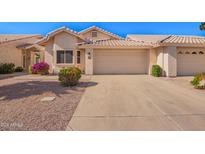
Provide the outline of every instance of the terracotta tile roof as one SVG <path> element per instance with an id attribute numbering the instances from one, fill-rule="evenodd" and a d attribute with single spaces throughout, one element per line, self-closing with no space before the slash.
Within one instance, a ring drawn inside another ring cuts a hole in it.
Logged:
<path id="1" fill-rule="evenodd" d="M 57 34 L 62 32 L 66 32 L 75 36 L 79 38 L 83 39 L 79 34 L 79 33 L 64 26 L 62 27 L 61 27 L 55 30 L 48 33 L 45 37 L 35 43 L 41 44 L 42 43 L 43 43 L 47 41 L 52 37 Z"/>
<path id="2" fill-rule="evenodd" d="M 172 44 L 188 44 L 201 45 L 205 45 L 205 37 L 195 36 L 182 36 L 172 35 L 161 41 L 162 44 L 167 44 L 165 43 Z"/>
<path id="3" fill-rule="evenodd" d="M 52 31 L 47 34 L 48 35 L 50 35 L 59 31 L 64 30 L 68 31 L 76 35 L 80 34 L 78 32 L 68 28 L 64 26 L 62 27 L 61 27 Z"/>
<path id="4" fill-rule="evenodd" d="M 45 48 L 43 46 L 36 44 L 24 43 L 26 44 L 21 44 L 17 46 L 16 47 L 20 49 L 33 49 L 33 48 L 43 51 Z"/>
<path id="5" fill-rule="evenodd" d="M 158 43 L 163 40 L 170 36 L 171 35 L 147 35 L 133 34 L 129 34 L 125 37 L 128 39 L 134 40 L 137 41 L 143 41 L 155 43 Z"/>
<path id="6" fill-rule="evenodd" d="M 19 48 L 23 48 L 21 49 L 34 45 L 31 43 L 26 43 L 18 45 L 15 47 Z"/>
<path id="7" fill-rule="evenodd" d="M 187 45 L 185 44 L 190 45 L 205 45 L 205 37 L 197 36 L 190 36 L 174 35 L 134 35 L 131 34 L 127 35 L 127 39 L 135 40 L 136 41 L 141 41 L 139 40 L 143 41 L 150 42 L 158 44 L 158 46 L 162 45 L 171 44 L 182 44 Z"/>
<path id="8" fill-rule="evenodd" d="M 93 30 L 97 30 L 110 36 L 111 36 L 116 39 L 123 39 L 121 37 L 115 34 L 110 32 L 98 27 L 94 26 L 93 26 L 91 27 L 90 27 L 79 32 L 79 34 L 83 34 L 89 31 Z"/>
<path id="9" fill-rule="evenodd" d="M 43 37 L 39 34 L 0 34 L 0 45 L 3 44 L 10 42 L 16 41 L 23 40 L 36 37 L 41 38 Z"/>
<path id="10" fill-rule="evenodd" d="M 100 40 L 88 42 L 80 43 L 78 44 L 80 48 L 94 47 L 111 48 L 114 47 L 131 47 L 129 48 L 136 47 L 140 47 L 144 48 L 149 47 L 153 47 L 155 44 L 149 42 L 139 41 L 130 40 L 120 39 L 110 39 L 108 40 Z"/>

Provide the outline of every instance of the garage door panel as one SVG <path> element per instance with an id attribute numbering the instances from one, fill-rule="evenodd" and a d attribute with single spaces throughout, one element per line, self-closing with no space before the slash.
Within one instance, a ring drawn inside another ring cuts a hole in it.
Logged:
<path id="1" fill-rule="evenodd" d="M 101 50 L 98 50 L 94 51 L 94 74 L 146 74 L 147 72 L 147 52 L 143 50 Z"/>
<path id="2" fill-rule="evenodd" d="M 177 59 L 177 74 L 180 75 L 195 75 L 197 73 L 205 72 L 205 55 L 203 54 L 204 55 L 196 54 L 197 55 L 189 54 L 178 54 Z"/>

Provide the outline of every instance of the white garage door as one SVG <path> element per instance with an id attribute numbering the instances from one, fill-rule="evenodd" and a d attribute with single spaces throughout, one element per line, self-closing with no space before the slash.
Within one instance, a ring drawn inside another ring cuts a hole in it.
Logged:
<path id="1" fill-rule="evenodd" d="M 180 75 L 195 75 L 197 73 L 205 72 L 205 56 L 204 52 L 200 51 L 186 51 L 184 52 L 178 52 L 177 59 L 177 74 Z"/>
<path id="2" fill-rule="evenodd" d="M 146 50 L 94 50 L 94 74 L 146 74 L 147 72 L 147 54 Z"/>

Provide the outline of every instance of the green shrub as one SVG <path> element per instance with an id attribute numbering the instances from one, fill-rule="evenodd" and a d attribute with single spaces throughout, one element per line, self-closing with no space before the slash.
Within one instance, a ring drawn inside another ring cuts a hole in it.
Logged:
<path id="1" fill-rule="evenodd" d="M 158 77 L 162 76 L 162 70 L 160 66 L 158 65 L 153 65 L 152 68 L 151 72 L 152 76 Z"/>
<path id="2" fill-rule="evenodd" d="M 65 86 L 73 86 L 77 85 L 79 80 L 81 77 L 81 70 L 79 68 L 75 67 L 70 67 L 66 68 L 62 68 L 59 73 L 59 75 L 58 73 L 60 83 Z"/>
<path id="3" fill-rule="evenodd" d="M 200 89 L 205 89 L 205 73 L 201 73 L 196 75 L 195 74 L 193 81 L 192 79 L 191 83 L 195 88 Z"/>
<path id="4" fill-rule="evenodd" d="M 23 70 L 23 67 L 19 66 L 15 68 L 15 72 L 23 72 L 24 68 Z"/>
<path id="5" fill-rule="evenodd" d="M 6 74 L 13 73 L 15 69 L 15 65 L 12 63 L 1 63 L 0 66 L 0 74 Z"/>

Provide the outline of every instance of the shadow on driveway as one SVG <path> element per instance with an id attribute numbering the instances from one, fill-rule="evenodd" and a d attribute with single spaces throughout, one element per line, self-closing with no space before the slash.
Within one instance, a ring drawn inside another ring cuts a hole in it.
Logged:
<path id="1" fill-rule="evenodd" d="M 97 85 L 97 83 L 95 82 L 78 82 L 80 83 L 76 86 L 72 87 L 64 87 L 61 85 L 56 81 L 28 81 L 26 82 L 16 83 L 14 84 L 1 86 L 0 89 L 0 94 L 1 100 L 8 100 L 24 98 L 35 95 L 40 95 L 43 93 L 50 92 L 54 94 L 59 97 L 60 97 L 61 94 L 68 94 L 70 93 L 69 90 L 74 91 L 72 90 L 76 90 L 79 88 L 84 88 Z"/>
<path id="2" fill-rule="evenodd" d="M 0 74 L 0 80 L 11 78 L 14 78 L 15 77 L 27 75 L 29 73 L 23 72 L 14 72 L 16 73 L 6 74 Z"/>

